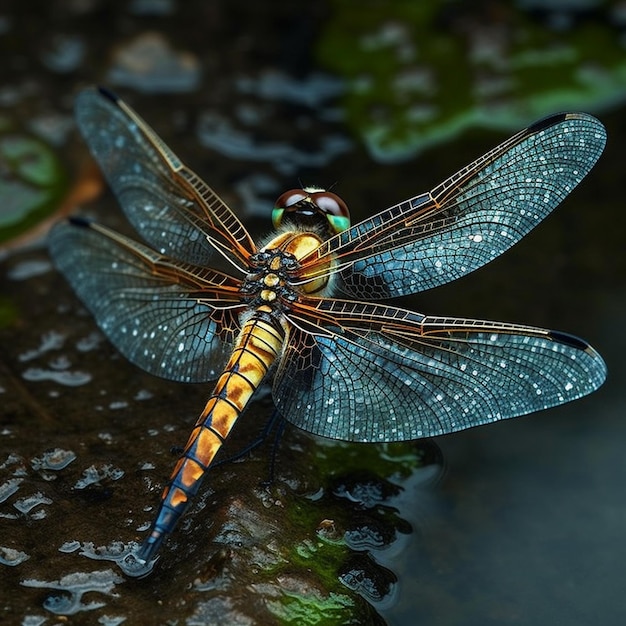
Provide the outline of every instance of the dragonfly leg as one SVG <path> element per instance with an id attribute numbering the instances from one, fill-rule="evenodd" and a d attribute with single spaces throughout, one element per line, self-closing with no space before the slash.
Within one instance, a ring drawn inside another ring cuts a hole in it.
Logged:
<path id="1" fill-rule="evenodd" d="M 217 461 L 211 464 L 210 470 L 214 469 L 220 466 L 234 462 L 244 457 L 265 442 L 270 433 L 274 428 L 278 420 L 283 421 L 277 410 L 274 410 L 272 414 L 263 427 L 261 431 L 256 438 L 246 445 L 243 449 L 228 457 Z M 278 438 L 276 438 L 273 447 L 278 443 Z"/>
<path id="2" fill-rule="evenodd" d="M 275 423 L 277 425 L 272 446 L 272 453 L 270 459 L 268 478 L 265 485 L 271 485 L 274 481 L 275 475 L 276 461 L 278 453 L 278 447 L 286 426 L 286 421 L 276 408 L 270 419 L 272 429 Z"/>

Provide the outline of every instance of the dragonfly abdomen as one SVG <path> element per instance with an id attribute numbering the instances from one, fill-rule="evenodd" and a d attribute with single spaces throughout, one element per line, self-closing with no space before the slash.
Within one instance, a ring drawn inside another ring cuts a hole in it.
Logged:
<path id="1" fill-rule="evenodd" d="M 182 454 L 173 471 L 168 485 L 163 492 L 159 511 L 152 525 L 151 532 L 142 545 L 137 556 L 147 562 L 152 559 L 166 535 L 170 533 L 196 493 L 205 474 L 235 423 L 281 351 L 285 335 L 285 329 L 268 314 L 272 311 L 269 306 L 261 306 L 244 324 L 232 354 L 190 436 Z"/>

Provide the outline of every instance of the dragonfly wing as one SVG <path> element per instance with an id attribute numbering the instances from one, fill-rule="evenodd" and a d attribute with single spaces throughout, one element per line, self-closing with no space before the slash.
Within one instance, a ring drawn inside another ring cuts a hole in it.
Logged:
<path id="1" fill-rule="evenodd" d="M 136 242 L 100 225 L 80 219 L 74 218 L 54 226 L 49 236 L 49 248 L 56 265 L 64 274 L 78 295 L 92 313 L 101 329 L 124 356 L 138 366 L 155 375 L 183 382 L 201 382 L 216 378 L 228 359 L 236 335 L 240 328 L 238 316 L 241 308 L 237 294 L 240 281 L 221 273 L 171 260 Z"/>
<path id="2" fill-rule="evenodd" d="M 605 364 L 595 350 L 580 339 L 554 331 L 497 322 L 425 316 L 393 307 L 347 301 L 312 300 L 298 303 L 288 315 L 293 329 L 275 378 L 273 393 L 278 410 L 290 421 L 299 427 L 325 437 L 357 441 L 392 441 L 434 436 L 532 412 L 575 399 L 591 392 L 601 385 L 606 375 Z"/>
<path id="3" fill-rule="evenodd" d="M 222 244 L 222 248 L 232 249 L 236 259 L 244 259 L 255 250 L 254 244 L 242 224 L 222 200 L 201 179 L 185 166 L 140 117 L 127 105 L 108 91 L 101 89 L 89 89 L 80 93 L 76 100 L 76 118 L 80 130 L 130 221 L 143 238 L 161 253 L 198 265 L 207 265 L 210 258 L 215 252 L 214 246 L 207 238 Z"/>
<path id="4" fill-rule="evenodd" d="M 329 258 L 334 258 L 340 278 L 339 289 L 353 297 L 369 300 L 400 296 L 418 292 L 452 281 L 486 264 L 516 243 L 552 211 L 586 175 L 600 156 L 606 141 L 605 129 L 597 119 L 582 113 L 565 113 L 549 117 L 518 133 L 451 177 L 433 190 L 394 206 L 329 239 L 302 261 L 301 275 L 308 278 L 325 273 Z"/>

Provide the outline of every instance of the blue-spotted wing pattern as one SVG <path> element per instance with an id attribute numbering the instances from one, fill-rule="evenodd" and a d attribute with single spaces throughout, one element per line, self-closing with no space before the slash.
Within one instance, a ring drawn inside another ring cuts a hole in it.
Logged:
<path id="1" fill-rule="evenodd" d="M 600 156 L 606 141 L 605 130 L 598 120 L 584 113 L 564 113 L 549 117 L 520 132 L 458 172 L 428 193 L 422 194 L 394 206 L 352 227 L 328 240 L 302 262 L 309 273 L 329 256 L 337 259 L 341 290 L 349 296 L 369 300 L 401 296 L 418 292 L 452 281 L 486 264 L 520 240 L 555 208 L 585 176 Z"/>
<path id="2" fill-rule="evenodd" d="M 274 397 L 279 411 L 297 426 L 321 436 L 354 441 L 396 441 L 439 435 L 551 407 L 577 398 L 602 384 L 605 377 L 604 363 L 596 351 L 578 338 L 563 333 L 507 323 L 428 316 L 386 306 L 345 301 L 314 300 L 300 303 L 288 314 L 296 328 L 274 380 Z"/>
<path id="3" fill-rule="evenodd" d="M 131 224 L 153 248 L 163 254 L 201 266 L 209 265 L 217 244 L 244 267 L 245 262 L 255 246 L 243 225 L 212 189 L 180 161 L 177 157 L 130 107 L 105 90 L 88 89 L 78 95 L 76 103 L 76 120 L 82 134 L 88 141 L 91 152 L 98 161 L 108 181 Z M 208 238 L 215 239 L 215 244 L 210 243 Z"/>
<path id="4" fill-rule="evenodd" d="M 238 296 L 239 281 L 217 271 L 192 265 L 167 257 L 104 226 L 74 218 L 69 222 L 58 225 L 51 234 L 49 247 L 58 267 L 67 277 L 77 294 L 88 306 L 102 330 L 126 358 L 151 374 L 183 382 L 203 382 L 217 377 L 230 355 L 235 337 L 240 329 L 239 316 L 243 309 Z"/>

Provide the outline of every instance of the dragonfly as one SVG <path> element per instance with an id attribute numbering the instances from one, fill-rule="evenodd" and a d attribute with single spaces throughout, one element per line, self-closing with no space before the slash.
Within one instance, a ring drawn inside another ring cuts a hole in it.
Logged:
<path id="1" fill-rule="evenodd" d="M 437 186 L 351 226 L 347 204 L 332 191 L 309 187 L 287 191 L 278 198 L 272 212 L 273 233 L 256 244 L 238 217 L 202 179 L 186 166 L 129 105 L 104 88 L 90 88 L 77 95 L 75 120 L 130 222 L 146 243 L 139 242 L 85 217 L 73 216 L 55 225 L 49 236 L 50 255 L 110 341 L 131 362 L 154 375 L 181 382 L 216 382 L 165 488 L 147 535 L 132 556 L 141 575 L 156 563 L 161 546 L 187 508 L 228 435 L 260 385 L 271 380 L 273 401 L 280 415 L 295 426 L 319 436 L 355 442 L 389 442 L 432 437 L 552 407 L 594 392 L 604 381 L 607 371 L 601 356 L 584 340 L 564 332 L 511 323 L 422 314 L 388 304 L 386 300 L 427 290 L 464 276 L 489 262 L 520 240 L 555 208 L 587 174 L 599 158 L 607 139 L 602 123 L 588 114 L 571 112 L 552 115 L 520 131 Z M 218 258 L 229 271 L 214 269 Z"/>

